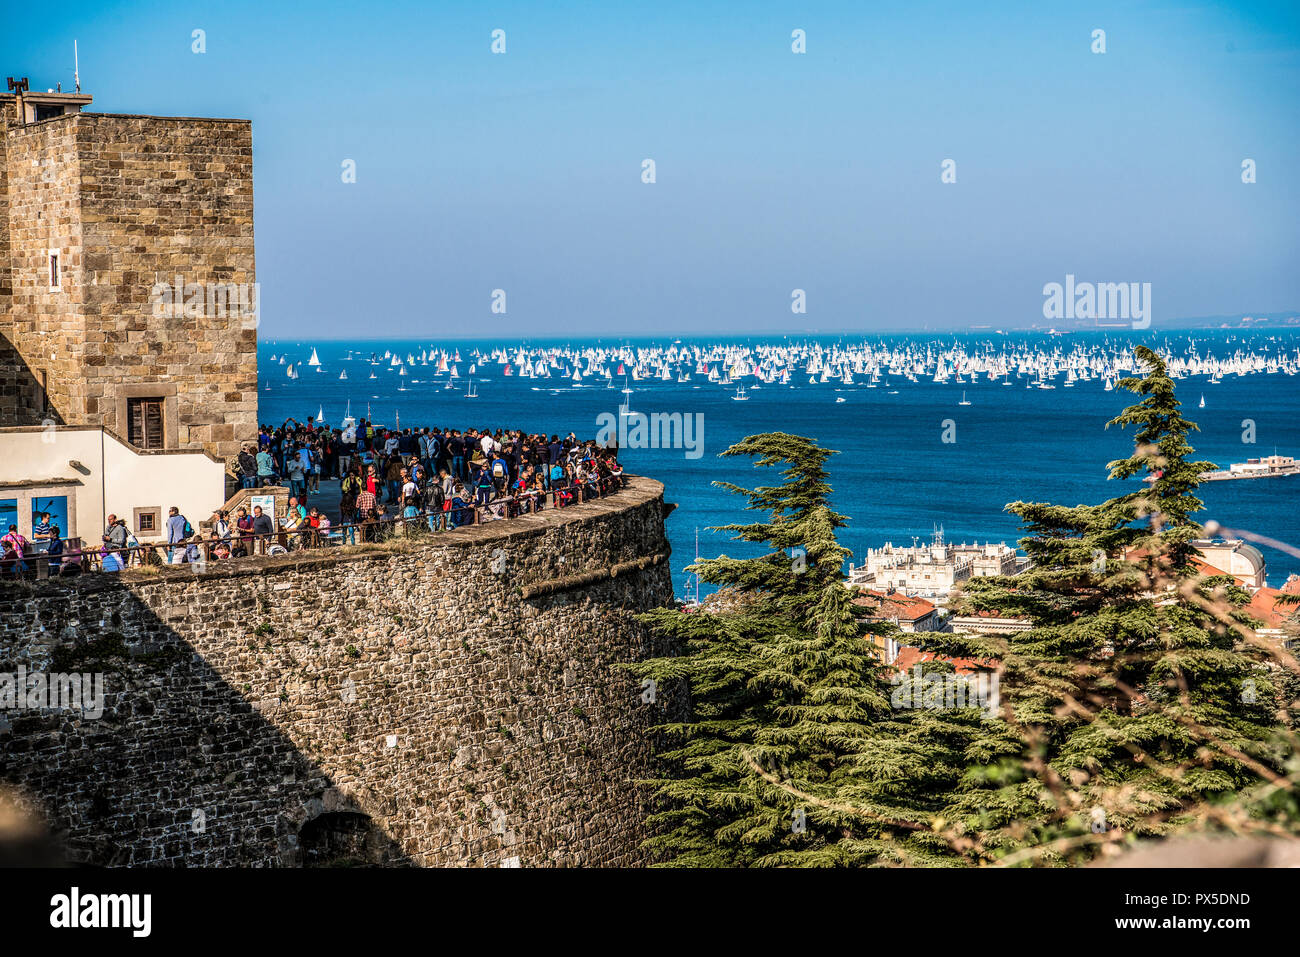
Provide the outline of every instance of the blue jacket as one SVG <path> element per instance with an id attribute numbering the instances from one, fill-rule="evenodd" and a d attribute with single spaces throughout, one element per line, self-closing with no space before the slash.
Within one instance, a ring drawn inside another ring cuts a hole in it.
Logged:
<path id="1" fill-rule="evenodd" d="M 167 540 L 169 544 L 175 544 L 185 541 L 185 532 L 186 518 L 182 515 L 170 516 L 167 521 Z"/>

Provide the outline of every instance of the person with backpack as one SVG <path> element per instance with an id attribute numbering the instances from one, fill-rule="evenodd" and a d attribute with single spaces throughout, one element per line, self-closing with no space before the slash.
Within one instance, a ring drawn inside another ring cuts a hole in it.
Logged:
<path id="1" fill-rule="evenodd" d="M 384 473 L 384 484 L 386 496 L 385 502 L 391 505 L 400 503 L 402 486 L 405 481 L 402 473 L 406 470 L 402 467 L 400 457 L 391 457 Z"/>
<path id="2" fill-rule="evenodd" d="M 291 498 L 306 497 L 306 485 L 303 461 L 297 454 L 290 454 L 287 465 L 290 491 Z"/>
<path id="3" fill-rule="evenodd" d="M 231 553 L 233 557 L 245 557 L 253 552 L 252 540 L 253 518 L 243 506 L 236 509 L 235 528 L 238 534 L 238 539 L 233 542 Z"/>
<path id="4" fill-rule="evenodd" d="M 445 502 L 444 484 L 439 480 L 435 479 L 426 484 L 424 491 L 424 500 L 429 530 L 433 532 L 440 530 L 443 523 L 443 514 Z"/>
<path id="5" fill-rule="evenodd" d="M 296 449 L 296 455 L 299 461 L 303 478 L 303 484 L 301 490 L 301 497 L 305 498 L 307 492 L 312 490 L 312 484 L 315 477 L 315 470 L 319 459 L 310 440 Z M 317 479 L 314 486 L 318 489 L 319 484 Z"/>
<path id="6" fill-rule="evenodd" d="M 475 504 L 480 505 L 486 505 L 490 499 L 495 488 L 490 468 L 490 464 L 486 459 L 476 456 L 473 463 L 472 482 L 475 495 Z"/>
<path id="7" fill-rule="evenodd" d="M 194 535 L 194 531 L 187 518 L 180 513 L 178 507 L 171 505 L 166 526 L 168 547 L 167 552 L 169 564 L 179 563 L 175 556 L 178 551 L 184 552 L 184 547 Z"/>
<path id="8" fill-rule="evenodd" d="M 510 475 L 510 467 L 501 452 L 497 450 L 490 462 L 490 469 L 491 481 L 498 493 L 503 493 L 509 483 Z"/>

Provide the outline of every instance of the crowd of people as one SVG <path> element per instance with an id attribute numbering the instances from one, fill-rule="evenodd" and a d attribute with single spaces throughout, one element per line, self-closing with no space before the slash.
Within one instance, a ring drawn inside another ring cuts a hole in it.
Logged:
<path id="1" fill-rule="evenodd" d="M 88 553 L 104 571 L 116 571 L 133 564 L 202 562 L 330 545 L 372 542 L 417 526 L 434 532 L 566 506 L 621 488 L 623 479 L 616 448 L 599 448 L 594 440 L 497 429 L 388 429 L 363 419 L 344 429 L 290 419 L 279 427 L 261 426 L 256 443 L 246 445 L 234 463 L 242 488 L 288 487 L 288 507 L 278 516 L 264 514 L 260 504 L 236 509 L 234 515 L 218 508 L 201 533 L 173 506 L 163 527 L 165 543 L 141 544 L 123 520 L 109 514 L 100 546 Z M 83 569 L 86 550 L 75 540 L 68 549 L 46 515 L 32 532 L 41 544 L 28 543 L 13 525 L 1 541 L 0 569 L 26 571 L 28 559 L 48 560 L 50 574 L 74 574 Z M 337 514 L 332 518 L 319 498 L 321 480 L 340 480 Z"/>
<path id="2" fill-rule="evenodd" d="M 19 532 L 16 524 L 10 524 L 6 533 L 0 540 L 0 574 L 24 572 L 30 567 L 28 562 L 47 562 L 50 575 L 72 575 L 82 572 L 83 554 L 77 540 L 64 541 L 60 527 L 52 521 L 51 513 L 43 512 L 33 521 L 32 540 L 28 540 Z"/>

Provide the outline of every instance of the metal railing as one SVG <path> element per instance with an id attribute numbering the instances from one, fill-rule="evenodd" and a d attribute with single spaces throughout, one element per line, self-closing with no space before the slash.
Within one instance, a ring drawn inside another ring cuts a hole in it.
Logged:
<path id="1" fill-rule="evenodd" d="M 38 543 L 18 559 L 0 560 L 0 579 L 61 577 L 92 572 L 116 572 L 126 568 L 167 565 L 236 562 L 244 558 L 342 546 L 384 542 L 516 518 L 550 509 L 561 509 L 616 493 L 627 484 L 623 472 L 587 482 L 491 498 L 484 502 L 472 501 L 454 505 L 455 499 L 440 509 L 422 509 L 418 515 L 371 516 L 363 520 L 330 525 L 327 529 L 303 524 L 293 528 L 280 527 L 269 533 L 257 533 L 231 525 L 228 536 L 172 543 L 149 542 L 119 547 L 86 548 L 79 537 L 64 539 L 62 553 L 52 558 Z"/>

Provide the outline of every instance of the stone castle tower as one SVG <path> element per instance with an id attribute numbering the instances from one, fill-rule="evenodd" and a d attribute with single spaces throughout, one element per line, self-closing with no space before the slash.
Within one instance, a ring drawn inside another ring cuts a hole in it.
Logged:
<path id="1" fill-rule="evenodd" d="M 256 318 L 225 302 L 227 291 L 255 288 L 251 122 L 240 120 L 86 113 L 90 95 L 26 91 L 27 80 L 10 80 L 10 92 L 0 94 L 0 426 L 102 425 L 142 449 L 203 449 L 228 462 L 257 431 Z M 159 288 L 185 289 L 190 309 L 160 307 Z"/>

